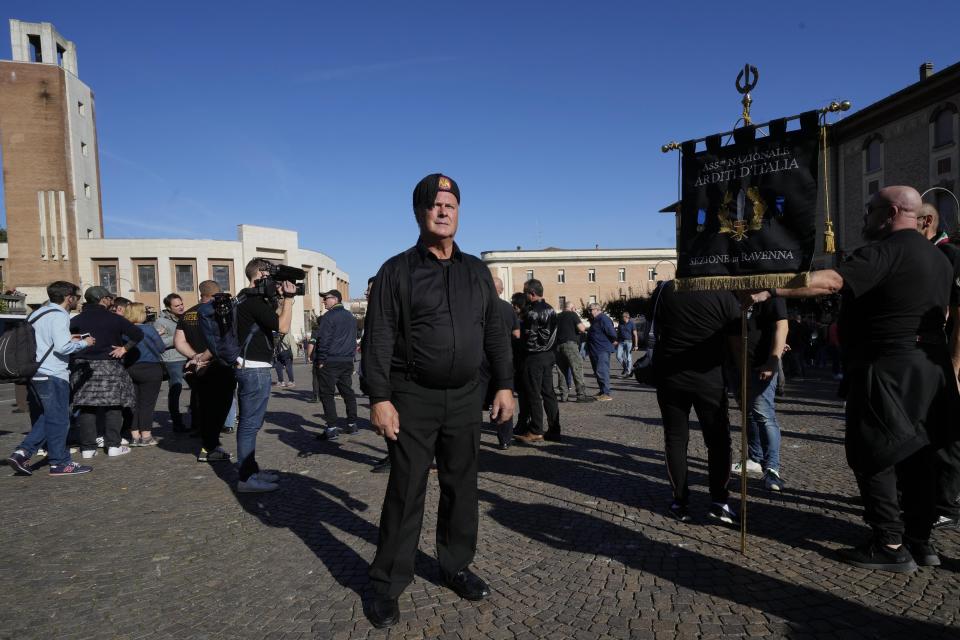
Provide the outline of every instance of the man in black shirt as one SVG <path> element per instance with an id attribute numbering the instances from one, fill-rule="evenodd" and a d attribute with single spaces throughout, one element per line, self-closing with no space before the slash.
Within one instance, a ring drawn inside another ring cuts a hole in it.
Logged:
<path id="1" fill-rule="evenodd" d="M 918 231 L 938 248 L 950 261 L 953 266 L 954 278 L 950 288 L 949 315 L 947 325 L 947 334 L 955 378 L 960 372 L 960 311 L 960 247 L 950 242 L 948 234 L 940 229 L 940 218 L 938 210 L 932 204 L 924 203 L 918 216 Z M 960 524 L 960 441 L 953 441 L 937 451 L 937 471 L 936 518 L 933 528 L 947 528 L 956 529 Z"/>
<path id="2" fill-rule="evenodd" d="M 728 504 L 729 492 L 727 488 L 730 470 L 730 440 L 726 390 L 722 371 L 727 337 L 739 329 L 740 309 L 734 297 L 723 291 L 676 292 L 673 281 L 660 286 L 655 294 L 654 303 L 657 335 L 652 362 L 659 406 L 662 414 L 668 477 L 673 490 L 673 501 L 669 513 L 682 522 L 692 521 L 687 509 L 689 498 L 687 455 L 690 408 L 696 412 L 708 455 L 708 478 L 711 501 L 708 516 L 731 525 L 736 516 Z"/>
<path id="3" fill-rule="evenodd" d="M 260 469 L 255 457 L 256 437 L 263 423 L 270 395 L 272 381 L 271 372 L 274 353 L 273 333 L 286 334 L 290 331 L 295 285 L 290 282 L 279 283 L 275 294 L 265 296 L 257 291 L 258 281 L 269 276 L 270 262 L 261 258 L 254 258 L 246 265 L 245 272 L 250 286 L 241 292 L 244 297 L 237 307 L 237 338 L 241 353 L 234 370 L 237 382 L 238 412 L 237 441 L 237 458 L 239 466 L 238 492 L 269 492 L 277 489 L 277 475 Z"/>
<path id="4" fill-rule="evenodd" d="M 587 396 L 584 382 L 582 360 L 579 349 L 579 337 L 586 333 L 587 329 L 581 317 L 573 310 L 575 305 L 571 302 L 566 302 L 564 311 L 557 315 L 557 361 L 562 377 L 568 369 L 572 372 L 577 402 L 589 402 L 594 399 Z"/>
<path id="5" fill-rule="evenodd" d="M 490 595 L 486 584 L 468 570 L 476 549 L 478 525 L 477 458 L 479 446 L 481 392 L 477 373 L 485 356 L 489 364 L 491 379 L 497 390 L 492 403 L 491 419 L 502 423 L 512 419 L 513 408 L 510 346 L 500 315 L 490 271 L 478 258 L 462 253 L 454 241 L 458 223 L 460 192 L 454 180 L 436 173 L 422 179 L 413 192 L 413 209 L 421 234 L 415 246 L 387 261 L 377 274 L 369 301 L 362 349 L 365 381 L 371 404 L 371 423 L 388 441 L 391 469 L 381 516 L 378 549 L 369 571 L 375 596 L 366 613 L 372 624 L 380 629 L 399 621 L 398 597 L 414 577 L 414 562 L 421 528 L 428 470 L 435 455 L 441 492 L 437 528 L 437 554 L 443 582 L 463 598 L 477 601 Z"/>
<path id="6" fill-rule="evenodd" d="M 503 295 L 503 283 L 499 277 L 494 276 L 493 281 L 498 298 L 496 302 L 501 318 L 503 328 L 511 341 L 520 339 L 521 333 L 521 327 L 520 320 L 511 303 L 506 301 L 499 297 Z M 498 390 L 498 385 L 493 383 L 489 371 L 489 363 L 484 359 L 481 375 L 481 387 L 486 389 L 481 409 L 485 410 L 492 405 L 493 400 Z M 495 425 L 498 437 L 498 449 L 503 450 L 509 449 L 513 434 L 512 419 Z"/>
<path id="7" fill-rule="evenodd" d="M 514 438 L 529 444 L 546 440 L 561 441 L 561 434 L 558 405 L 553 386 L 553 368 L 556 362 L 555 349 L 557 334 L 557 316 L 553 308 L 543 300 L 543 288 L 540 280 L 530 279 L 523 286 L 528 303 L 521 321 L 521 333 L 526 352 L 523 370 L 523 379 L 530 416 L 529 430 L 525 433 L 517 434 Z M 544 411 L 547 419 L 547 432 L 543 430 Z"/>
<path id="8" fill-rule="evenodd" d="M 201 326 L 200 314 L 202 305 L 209 305 L 214 295 L 221 292 L 219 284 L 211 279 L 199 284 L 200 303 L 185 311 L 178 322 L 174 338 L 174 347 L 189 360 L 184 368 L 191 391 L 191 404 L 194 408 L 193 423 L 197 428 L 201 439 L 201 448 L 197 458 L 198 462 L 224 462 L 231 460 L 231 455 L 221 447 L 220 432 L 229 413 L 236 388 L 236 381 L 231 367 L 214 359 Z"/>
<path id="9" fill-rule="evenodd" d="M 918 565 L 935 566 L 941 562 L 929 540 L 934 515 L 935 469 L 932 443 L 943 444 L 949 415 L 956 415 L 957 385 L 952 372 L 943 330 L 952 273 L 951 265 L 935 247 L 916 232 L 916 217 L 922 203 L 916 189 L 891 185 L 874 194 L 865 210 L 863 236 L 872 243 L 855 251 L 849 260 L 836 268 L 811 273 L 807 286 L 799 289 L 779 289 L 753 294 L 752 301 L 762 301 L 773 295 L 800 297 L 842 293 L 840 327 L 847 391 L 845 444 L 848 463 L 854 471 L 864 504 L 864 518 L 874 532 L 871 538 L 859 547 L 842 552 L 842 560 L 858 567 L 902 573 L 913 572 Z"/>
<path id="10" fill-rule="evenodd" d="M 780 472 L 780 427 L 776 417 L 775 398 L 780 368 L 780 359 L 785 349 L 788 327 L 785 301 L 781 297 L 755 304 L 748 312 L 748 352 L 747 356 L 750 367 L 748 374 L 748 451 L 747 472 L 763 476 L 764 487 L 768 490 L 781 491 L 784 485 Z M 737 363 L 741 349 L 740 337 L 732 339 L 734 353 L 738 354 Z M 742 473 L 741 463 L 737 462 L 731 467 L 734 473 Z"/>

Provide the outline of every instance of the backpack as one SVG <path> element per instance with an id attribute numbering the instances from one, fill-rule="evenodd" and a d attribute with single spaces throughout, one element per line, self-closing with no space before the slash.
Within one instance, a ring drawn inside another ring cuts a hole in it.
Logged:
<path id="1" fill-rule="evenodd" d="M 0 383 L 25 382 L 29 380 L 34 376 L 41 365 L 54 349 L 52 344 L 40 360 L 36 359 L 37 344 L 33 324 L 43 316 L 56 310 L 49 309 L 36 314 L 25 322 L 18 323 L 0 337 Z"/>
<path id="2" fill-rule="evenodd" d="M 218 293 L 213 296 L 213 301 L 201 304 L 198 309 L 198 313 L 200 320 L 200 326 L 210 351 L 219 362 L 231 368 L 236 365 L 238 358 L 245 357 L 247 349 L 255 333 L 259 330 L 259 326 L 255 323 L 251 325 L 251 330 L 241 345 L 238 334 L 237 310 L 239 305 L 246 299 L 246 295 L 242 293 L 235 298 L 226 293 Z"/>

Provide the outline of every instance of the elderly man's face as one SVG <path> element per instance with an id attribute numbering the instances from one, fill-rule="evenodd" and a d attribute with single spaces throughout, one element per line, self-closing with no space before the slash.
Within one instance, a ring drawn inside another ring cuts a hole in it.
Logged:
<path id="1" fill-rule="evenodd" d="M 452 193 L 444 191 L 438 192 L 433 205 L 423 213 L 420 222 L 421 232 L 437 239 L 451 239 L 455 236 L 458 226 L 459 203 Z"/>
<path id="2" fill-rule="evenodd" d="M 597 307 L 590 307 L 590 312 L 591 316 L 595 317 L 600 314 L 600 309 Z"/>
<path id="3" fill-rule="evenodd" d="M 329 310 L 339 303 L 338 299 L 332 295 L 328 295 L 323 298 L 323 302 L 325 309 Z"/>

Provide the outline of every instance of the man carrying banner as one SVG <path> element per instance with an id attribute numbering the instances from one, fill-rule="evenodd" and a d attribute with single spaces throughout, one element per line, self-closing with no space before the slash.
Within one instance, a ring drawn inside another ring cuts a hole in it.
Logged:
<path id="1" fill-rule="evenodd" d="M 772 289 L 752 294 L 752 302 L 762 302 L 773 296 L 800 297 L 842 293 L 840 328 L 844 347 L 845 379 L 849 385 L 846 408 L 846 456 L 858 482 L 865 509 L 864 518 L 874 533 L 863 545 L 840 552 L 842 560 L 857 567 L 903 573 L 915 571 L 918 566 L 939 566 L 940 560 L 929 540 L 933 519 L 935 487 L 934 443 L 938 443 L 958 396 L 943 331 L 952 274 L 951 266 L 941 253 L 916 231 L 917 215 L 922 203 L 919 193 L 909 186 L 890 186 L 879 191 L 869 200 L 864 217 L 863 237 L 873 243 L 854 251 L 851 259 L 834 269 L 811 272 L 806 287 L 795 289 Z"/>

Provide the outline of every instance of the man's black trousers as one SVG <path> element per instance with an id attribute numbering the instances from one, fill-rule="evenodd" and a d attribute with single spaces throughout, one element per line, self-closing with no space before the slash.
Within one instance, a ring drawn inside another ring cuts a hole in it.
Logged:
<path id="1" fill-rule="evenodd" d="M 324 411 L 325 420 L 328 426 L 335 426 L 338 417 L 334 395 L 338 390 L 345 403 L 348 423 L 357 423 L 357 406 L 356 395 L 352 386 L 353 362 L 331 362 L 327 361 L 319 371 L 320 396 Z"/>
<path id="2" fill-rule="evenodd" d="M 479 448 L 481 414 L 479 410 L 483 390 L 477 380 L 461 388 L 442 390 L 425 388 L 399 374 L 391 377 L 392 401 L 399 415 L 400 431 L 396 441 L 387 440 L 391 469 L 380 520 L 378 549 L 369 571 L 372 587 L 379 596 L 397 598 L 413 579 L 415 559 L 422 523 L 426 490 L 431 462 L 436 458 L 440 495 L 436 532 L 437 557 L 443 578 L 449 578 L 470 564 L 476 551 L 478 524 L 477 458 Z"/>
<path id="3" fill-rule="evenodd" d="M 944 516 L 954 519 L 960 518 L 960 440 L 949 443 L 936 452 L 937 482 L 935 511 L 937 516 Z"/>
<path id="4" fill-rule="evenodd" d="M 935 456 L 930 446 L 924 448 L 894 465 L 870 474 L 855 472 L 864 506 L 864 520 L 873 529 L 875 538 L 883 544 L 900 544 L 904 536 L 917 541 L 925 541 L 929 538 L 932 526 L 935 497 L 933 490 L 936 474 Z"/>
<path id="5" fill-rule="evenodd" d="M 232 368 L 217 364 L 211 364 L 199 375 L 191 376 L 191 390 L 197 401 L 193 425 L 199 432 L 203 448 L 209 452 L 220 446 L 220 431 L 224 425 L 232 404 L 236 389 L 236 379 Z"/>
<path id="6" fill-rule="evenodd" d="M 689 415 L 691 406 L 696 412 L 708 453 L 708 472 L 711 501 L 718 503 L 726 503 L 729 496 L 727 485 L 729 479 L 731 460 L 729 422 L 727 411 L 727 398 L 725 390 L 721 387 L 696 390 L 676 389 L 661 385 L 657 390 L 657 398 L 663 421 L 668 478 L 673 489 L 676 504 L 686 505 L 689 498 L 687 455 L 689 439 Z"/>
<path id="7" fill-rule="evenodd" d="M 530 419 L 530 433 L 543 435 L 543 419 L 546 412 L 547 424 L 547 429 L 552 433 L 560 434 L 560 422 L 558 405 L 553 386 L 553 367 L 556 362 L 556 357 L 553 351 L 535 353 L 528 353 L 524 360 L 524 379 Z"/>

